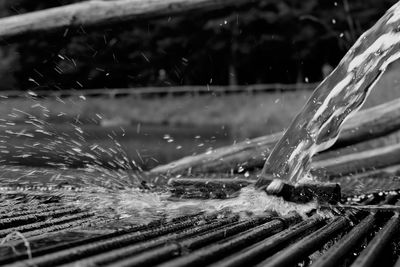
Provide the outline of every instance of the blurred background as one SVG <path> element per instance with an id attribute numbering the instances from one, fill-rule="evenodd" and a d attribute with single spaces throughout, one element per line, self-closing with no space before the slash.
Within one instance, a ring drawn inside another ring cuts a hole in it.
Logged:
<path id="1" fill-rule="evenodd" d="M 387 9 L 397 1 L 349 0 L 330 1 L 260 0 L 243 6 L 216 11 L 177 15 L 150 20 L 91 28 L 66 29 L 62 31 L 35 34 L 16 41 L 0 40 L 0 118 L 3 129 L 0 159 L 2 163 L 38 166 L 54 166 L 54 161 L 64 163 L 70 151 L 61 144 L 44 149 L 55 137 L 36 131 L 34 137 L 28 134 L 32 127 L 32 118 L 39 118 L 54 135 L 72 137 L 80 128 L 86 135 L 82 147 L 91 148 L 97 144 L 111 148 L 116 145 L 142 168 L 147 169 L 184 156 L 208 151 L 218 147 L 283 130 L 304 104 L 316 85 L 328 75 L 359 36 L 379 19 Z M 5 17 L 80 2 L 64 0 L 0 0 L 0 16 Z M 399 83 L 399 68 L 396 64 L 390 67 L 365 105 L 369 107 L 400 96 Z M 69 160 L 68 166 L 81 166 L 81 158 Z M 100 162 L 107 162 L 107 156 Z"/>

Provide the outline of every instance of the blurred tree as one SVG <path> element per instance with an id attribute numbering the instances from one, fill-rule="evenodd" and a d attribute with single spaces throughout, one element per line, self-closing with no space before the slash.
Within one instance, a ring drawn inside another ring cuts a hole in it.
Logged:
<path id="1" fill-rule="evenodd" d="M 375 1 L 371 0 L 356 0 L 326 1 L 310 0 L 306 1 L 290 0 L 264 0 L 253 6 L 229 12 L 212 12 L 186 17 L 182 15 L 145 22 L 111 26 L 95 29 L 68 29 L 48 35 L 37 35 L 15 45 L 2 44 L 0 56 L 0 77 L 14 77 L 10 73 L 14 74 L 15 79 L 2 84 L 0 89 L 11 88 L 77 88 L 107 88 L 157 85 L 205 84 L 232 84 L 271 83 L 276 82 L 289 83 L 321 80 L 324 75 L 323 70 L 335 66 L 359 35 L 368 28 L 396 1 L 392 0 Z M 0 4 L 0 16 L 12 15 L 77 2 L 78 0 L 31 1 L 27 0 L 3 0 Z"/>

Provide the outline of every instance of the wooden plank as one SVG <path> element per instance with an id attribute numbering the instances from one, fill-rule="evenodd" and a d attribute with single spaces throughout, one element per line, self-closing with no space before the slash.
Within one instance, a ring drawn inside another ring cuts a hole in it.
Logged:
<path id="1" fill-rule="evenodd" d="M 279 134 L 265 136 L 242 142 L 233 145 L 220 148 L 204 153 L 192 156 L 185 157 L 176 161 L 174 161 L 165 165 L 161 165 L 151 170 L 150 173 L 169 174 L 176 174 L 186 172 L 190 173 L 205 172 L 228 172 L 232 170 L 238 170 L 242 165 L 246 168 L 258 167 L 263 166 L 266 157 L 272 149 L 274 145 L 279 139 L 283 133 L 277 133 Z"/>
<path id="2" fill-rule="evenodd" d="M 231 146 L 224 147 L 202 154 L 186 157 L 168 164 L 159 166 L 149 172 L 154 173 L 175 174 L 185 172 L 195 173 L 196 172 L 228 172 L 232 170 L 236 171 L 241 167 L 246 169 L 261 168 L 274 145 L 284 133 L 281 132 L 273 135 L 264 136 L 235 144 Z M 369 109 L 358 112 L 354 117 L 348 120 L 345 124 L 336 143 L 332 149 L 336 149 L 351 144 L 357 143 L 390 133 L 400 128 L 400 98 Z"/>
<path id="3" fill-rule="evenodd" d="M 383 136 L 356 143 L 350 144 L 348 146 L 332 149 L 319 154 L 315 155 L 313 159 L 315 161 L 319 161 L 339 157 L 350 154 L 357 153 L 368 150 L 393 145 L 400 143 L 400 130 L 395 131 Z"/>
<path id="4" fill-rule="evenodd" d="M 364 110 L 358 112 L 345 123 L 343 129 L 340 134 L 340 136 L 334 147 L 341 147 L 362 141 L 381 136 L 385 134 L 390 133 L 400 128 L 400 99 L 395 99 L 395 100 Z"/>
<path id="5" fill-rule="evenodd" d="M 199 11 L 204 12 L 242 5 L 257 2 L 257 0 L 158 0 L 120 0 L 108 1 L 92 0 L 43 10 L 4 18 L 0 19 L 0 38 L 6 39 L 12 37 L 19 36 L 31 33 L 83 26 L 87 27 L 156 18 L 183 13 L 186 15 L 191 12 Z"/>
<path id="6" fill-rule="evenodd" d="M 325 177 L 330 179 L 336 176 L 342 176 L 363 171 L 377 169 L 393 165 L 400 164 L 400 142 L 399 144 L 386 146 L 345 155 L 314 162 L 312 164 L 313 174 L 321 178 Z"/>

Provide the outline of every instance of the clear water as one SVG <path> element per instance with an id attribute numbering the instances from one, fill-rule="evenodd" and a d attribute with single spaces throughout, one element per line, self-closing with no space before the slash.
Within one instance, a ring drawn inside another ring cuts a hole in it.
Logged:
<path id="1" fill-rule="evenodd" d="M 341 127 L 345 121 L 361 107 L 375 83 L 386 69 L 388 65 L 400 57 L 400 2 L 390 8 L 378 22 L 361 36 L 347 53 L 333 72 L 317 87 L 306 104 L 293 121 L 273 150 L 266 162 L 260 176 L 265 177 L 272 176 L 290 181 L 294 183 L 309 179 L 317 179 L 308 175 L 312 156 L 318 152 L 322 151 L 332 146 L 338 137 Z"/>

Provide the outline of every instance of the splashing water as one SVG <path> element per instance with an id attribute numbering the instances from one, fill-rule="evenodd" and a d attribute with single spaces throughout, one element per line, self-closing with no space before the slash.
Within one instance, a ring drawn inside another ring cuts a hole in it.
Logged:
<path id="1" fill-rule="evenodd" d="M 181 200 L 171 199 L 168 189 L 160 186 L 158 192 L 152 192 L 139 189 L 140 180 L 145 179 L 131 168 L 128 157 L 123 148 L 112 135 L 108 137 L 114 142 L 114 147 L 104 147 L 99 144 L 90 144 L 90 137 L 78 118 L 73 122 L 69 122 L 68 127 L 63 128 L 48 121 L 46 115 L 53 111 L 33 95 L 29 98 L 33 102 L 31 107 L 26 107 L 22 110 L 14 107 L 9 115 L 10 119 L 0 119 L 0 127 L 4 128 L 6 135 L 2 136 L 3 142 L 0 146 L 0 155 L 9 154 L 17 159 L 21 157 L 29 159 L 42 157 L 46 164 L 57 168 L 32 168 L 25 166 L 14 166 L 6 165 L 0 166 L 0 174 L 1 184 L 6 186 L 0 188 L 8 192 L 17 188 L 28 191 L 50 191 L 58 196 L 67 203 L 91 210 L 105 217 L 118 218 L 130 223 L 147 223 L 157 219 L 172 218 L 204 212 L 213 212 L 220 211 L 238 213 L 244 215 L 256 215 L 264 213 L 266 209 L 284 215 L 294 211 L 302 215 L 316 209 L 317 203 L 301 205 L 287 203 L 282 199 L 270 196 L 251 187 L 243 189 L 237 198 L 225 200 Z M 74 169 L 67 167 L 80 159 L 84 164 L 84 169 Z M 110 159 L 109 165 L 116 167 L 115 169 L 104 168 L 100 159 L 105 157 Z M 6 142 L 14 139 L 23 138 L 21 142 Z M 68 191 L 70 187 L 74 188 L 77 192 Z M 164 136 L 170 141 L 171 136 Z"/>
<path id="2" fill-rule="evenodd" d="M 273 150 L 265 164 L 257 184 L 261 186 L 264 178 L 271 176 L 296 182 L 307 179 L 316 179 L 309 175 L 311 156 L 332 146 L 338 137 L 341 127 L 346 119 L 360 108 L 365 101 L 371 89 L 386 69 L 388 65 L 400 57 L 400 2 L 390 8 L 380 20 L 370 29 L 361 36 L 347 53 L 336 68 L 316 89 L 306 104 L 293 121 Z"/>
<path id="3" fill-rule="evenodd" d="M 224 212 L 240 214 L 244 217 L 251 215 L 261 215 L 267 210 L 282 215 L 286 215 L 292 212 L 295 212 L 305 217 L 309 212 L 317 210 L 318 206 L 316 202 L 312 202 L 305 204 L 297 204 L 286 202 L 281 198 L 267 195 L 263 192 L 256 190 L 253 186 L 249 186 L 242 189 L 238 197 L 224 200 L 202 200 L 198 199 L 184 200 L 172 200 L 168 192 L 144 192 L 138 189 L 115 190 L 111 191 L 100 188 L 92 189 L 92 192 L 86 192 L 80 195 L 73 203 L 79 207 L 87 208 L 105 216 L 112 216 L 122 219 L 130 223 L 148 223 L 154 220 L 163 218 L 170 219 L 180 216 L 184 216 L 196 214 L 203 212 Z M 327 213 L 320 215 L 327 216 L 331 215 Z"/>
<path id="4" fill-rule="evenodd" d="M 0 136 L 0 164 L 2 162 L 0 178 L 3 183 L 12 183 L 30 179 L 34 183 L 43 183 L 43 180 L 54 182 L 68 183 L 68 180 L 74 180 L 73 185 L 78 181 L 81 186 L 92 185 L 121 188 L 130 187 L 140 184 L 140 180 L 130 174 L 134 170 L 141 170 L 140 166 L 130 159 L 120 143 L 116 140 L 117 135 L 114 131 L 107 135 L 108 139 L 99 140 L 94 136 L 85 131 L 85 124 L 98 124 L 98 120 L 84 121 L 83 123 L 77 115 L 74 119 L 64 113 L 57 114 L 64 118 L 59 118 L 63 123 L 52 122 L 56 113 L 44 101 L 37 97 L 34 92 L 30 92 L 24 102 L 25 106 L 13 107 L 10 113 L 0 118 L 0 126 L 2 130 Z M 76 171 L 70 168 L 72 166 L 83 168 L 87 172 L 82 175 L 82 171 L 78 171 L 79 177 L 74 179 L 67 174 L 68 172 L 75 175 Z M 19 168 L 12 165 L 26 164 L 34 166 L 45 166 L 48 168 Z M 64 110 L 70 105 L 75 103 L 76 98 L 69 98 Z M 56 99 L 60 106 L 65 105 L 67 100 Z"/>

